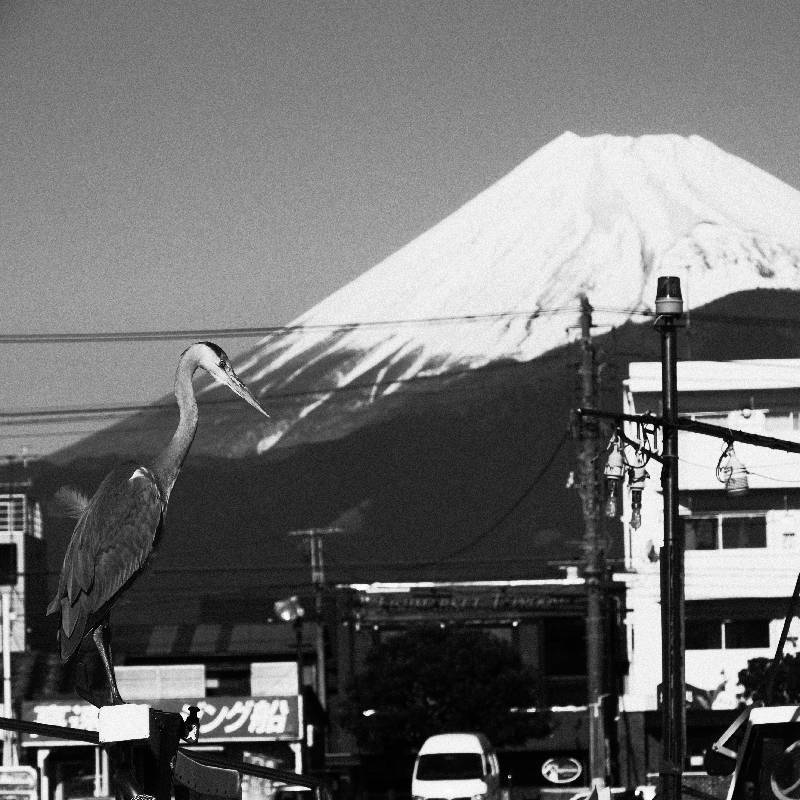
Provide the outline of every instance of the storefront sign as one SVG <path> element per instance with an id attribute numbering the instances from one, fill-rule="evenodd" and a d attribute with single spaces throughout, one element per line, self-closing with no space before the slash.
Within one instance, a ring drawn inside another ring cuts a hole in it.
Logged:
<path id="1" fill-rule="evenodd" d="M 221 743 L 233 741 L 297 741 L 300 737 L 300 698 L 296 696 L 274 697 L 213 697 L 198 699 L 183 699 L 142 701 L 162 711 L 178 712 L 186 716 L 191 705 L 199 707 L 200 729 L 199 743 Z M 92 731 L 97 730 L 98 709 L 88 704 L 30 702 L 23 705 L 23 717 L 28 721 Z M 23 733 L 22 746 L 48 747 L 81 744 L 70 740 L 62 740 L 47 736 Z"/>
<path id="2" fill-rule="evenodd" d="M 581 763 L 576 758 L 570 757 L 555 757 L 549 759 L 543 763 L 541 770 L 543 777 L 552 783 L 559 784 L 571 783 L 581 776 L 583 771 Z"/>
<path id="3" fill-rule="evenodd" d="M 585 607 L 585 588 L 580 584 L 575 591 L 564 591 L 563 587 L 548 587 L 547 591 L 509 591 L 505 590 L 483 591 L 390 592 L 377 594 L 362 593 L 360 597 L 362 616 L 370 618 L 384 616 L 448 612 L 464 613 L 529 612 L 576 611 Z"/>

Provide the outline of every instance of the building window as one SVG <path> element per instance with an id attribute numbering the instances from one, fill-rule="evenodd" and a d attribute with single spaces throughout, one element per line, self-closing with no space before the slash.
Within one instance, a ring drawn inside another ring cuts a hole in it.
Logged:
<path id="1" fill-rule="evenodd" d="M 766 518 L 765 514 L 753 515 L 740 515 L 715 515 L 683 518 L 683 522 L 686 546 L 686 550 L 706 550 L 752 548 L 766 548 Z"/>
<path id="2" fill-rule="evenodd" d="M 25 530 L 25 504 L 23 496 L 13 496 L 7 495 L 0 499 L 0 531 L 14 533 L 23 533 Z"/>
<path id="3" fill-rule="evenodd" d="M 766 516 L 738 516 L 736 517 L 725 517 L 721 518 L 722 544 L 723 549 L 738 548 L 766 548 Z"/>
<path id="4" fill-rule="evenodd" d="M 724 622 L 724 629 L 725 645 L 726 649 L 749 648 L 762 648 L 770 646 L 769 633 L 769 620 L 735 620 Z"/>
<path id="5" fill-rule="evenodd" d="M 583 617 L 554 617 L 543 620 L 543 664 L 545 676 L 586 675 L 586 624 Z"/>
<path id="6" fill-rule="evenodd" d="M 769 631 L 769 620 L 763 619 L 743 619 L 719 622 L 710 620 L 687 620 L 685 630 L 685 645 L 687 650 L 766 648 L 770 646 Z"/>
<path id="7" fill-rule="evenodd" d="M 722 627 L 720 623 L 716 621 L 702 620 L 687 620 L 685 626 L 685 646 L 687 650 L 722 649 Z"/>
<path id="8" fill-rule="evenodd" d="M 684 520 L 684 526 L 686 549 L 695 550 L 710 550 L 717 549 L 717 518 L 688 518 Z"/>

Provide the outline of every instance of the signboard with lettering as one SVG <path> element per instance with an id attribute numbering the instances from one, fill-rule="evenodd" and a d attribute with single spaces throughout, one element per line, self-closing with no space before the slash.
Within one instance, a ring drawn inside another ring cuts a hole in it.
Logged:
<path id="1" fill-rule="evenodd" d="M 566 614 L 582 613 L 585 608 L 585 588 L 583 584 L 563 585 L 550 584 L 540 587 L 525 587 L 481 589 L 414 589 L 407 591 L 372 593 L 360 592 L 359 616 L 364 621 L 375 621 L 390 618 L 431 616 L 445 613 L 453 617 L 487 618 L 495 616 L 499 613 L 529 614 L 537 616 L 552 614 Z"/>
<path id="2" fill-rule="evenodd" d="M 163 711 L 178 712 L 186 716 L 191 705 L 199 707 L 200 729 L 199 743 L 221 743 L 237 741 L 295 741 L 300 740 L 301 698 L 292 696 L 235 697 L 212 697 L 197 699 L 179 699 L 151 701 L 150 705 Z M 23 705 L 23 718 L 33 722 L 97 731 L 98 708 L 85 703 L 29 702 Z M 21 744 L 28 747 L 49 747 L 75 745 L 74 741 L 27 733 L 23 733 Z"/>

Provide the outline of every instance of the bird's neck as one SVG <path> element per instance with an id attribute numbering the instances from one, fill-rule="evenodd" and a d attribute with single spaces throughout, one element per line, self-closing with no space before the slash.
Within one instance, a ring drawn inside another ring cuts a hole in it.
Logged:
<path id="1" fill-rule="evenodd" d="M 178 367 L 175 382 L 175 393 L 179 410 L 179 424 L 169 444 L 156 458 L 151 468 L 163 494 L 164 502 L 168 500 L 171 491 L 194 438 L 198 422 L 198 408 L 192 384 L 192 377 L 197 365 L 192 360 L 182 360 Z"/>

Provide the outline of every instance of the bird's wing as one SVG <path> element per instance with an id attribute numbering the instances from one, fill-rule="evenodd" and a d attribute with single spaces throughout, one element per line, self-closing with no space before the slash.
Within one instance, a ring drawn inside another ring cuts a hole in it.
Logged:
<path id="1" fill-rule="evenodd" d="M 131 463 L 116 469 L 105 478 L 76 525 L 66 551 L 58 592 L 48 609 L 48 613 L 62 609 L 62 633 L 68 637 L 72 635 L 79 619 L 83 620 L 106 605 L 144 563 L 152 549 L 153 541 L 161 522 L 163 507 L 161 494 L 152 474 L 145 468 Z"/>

